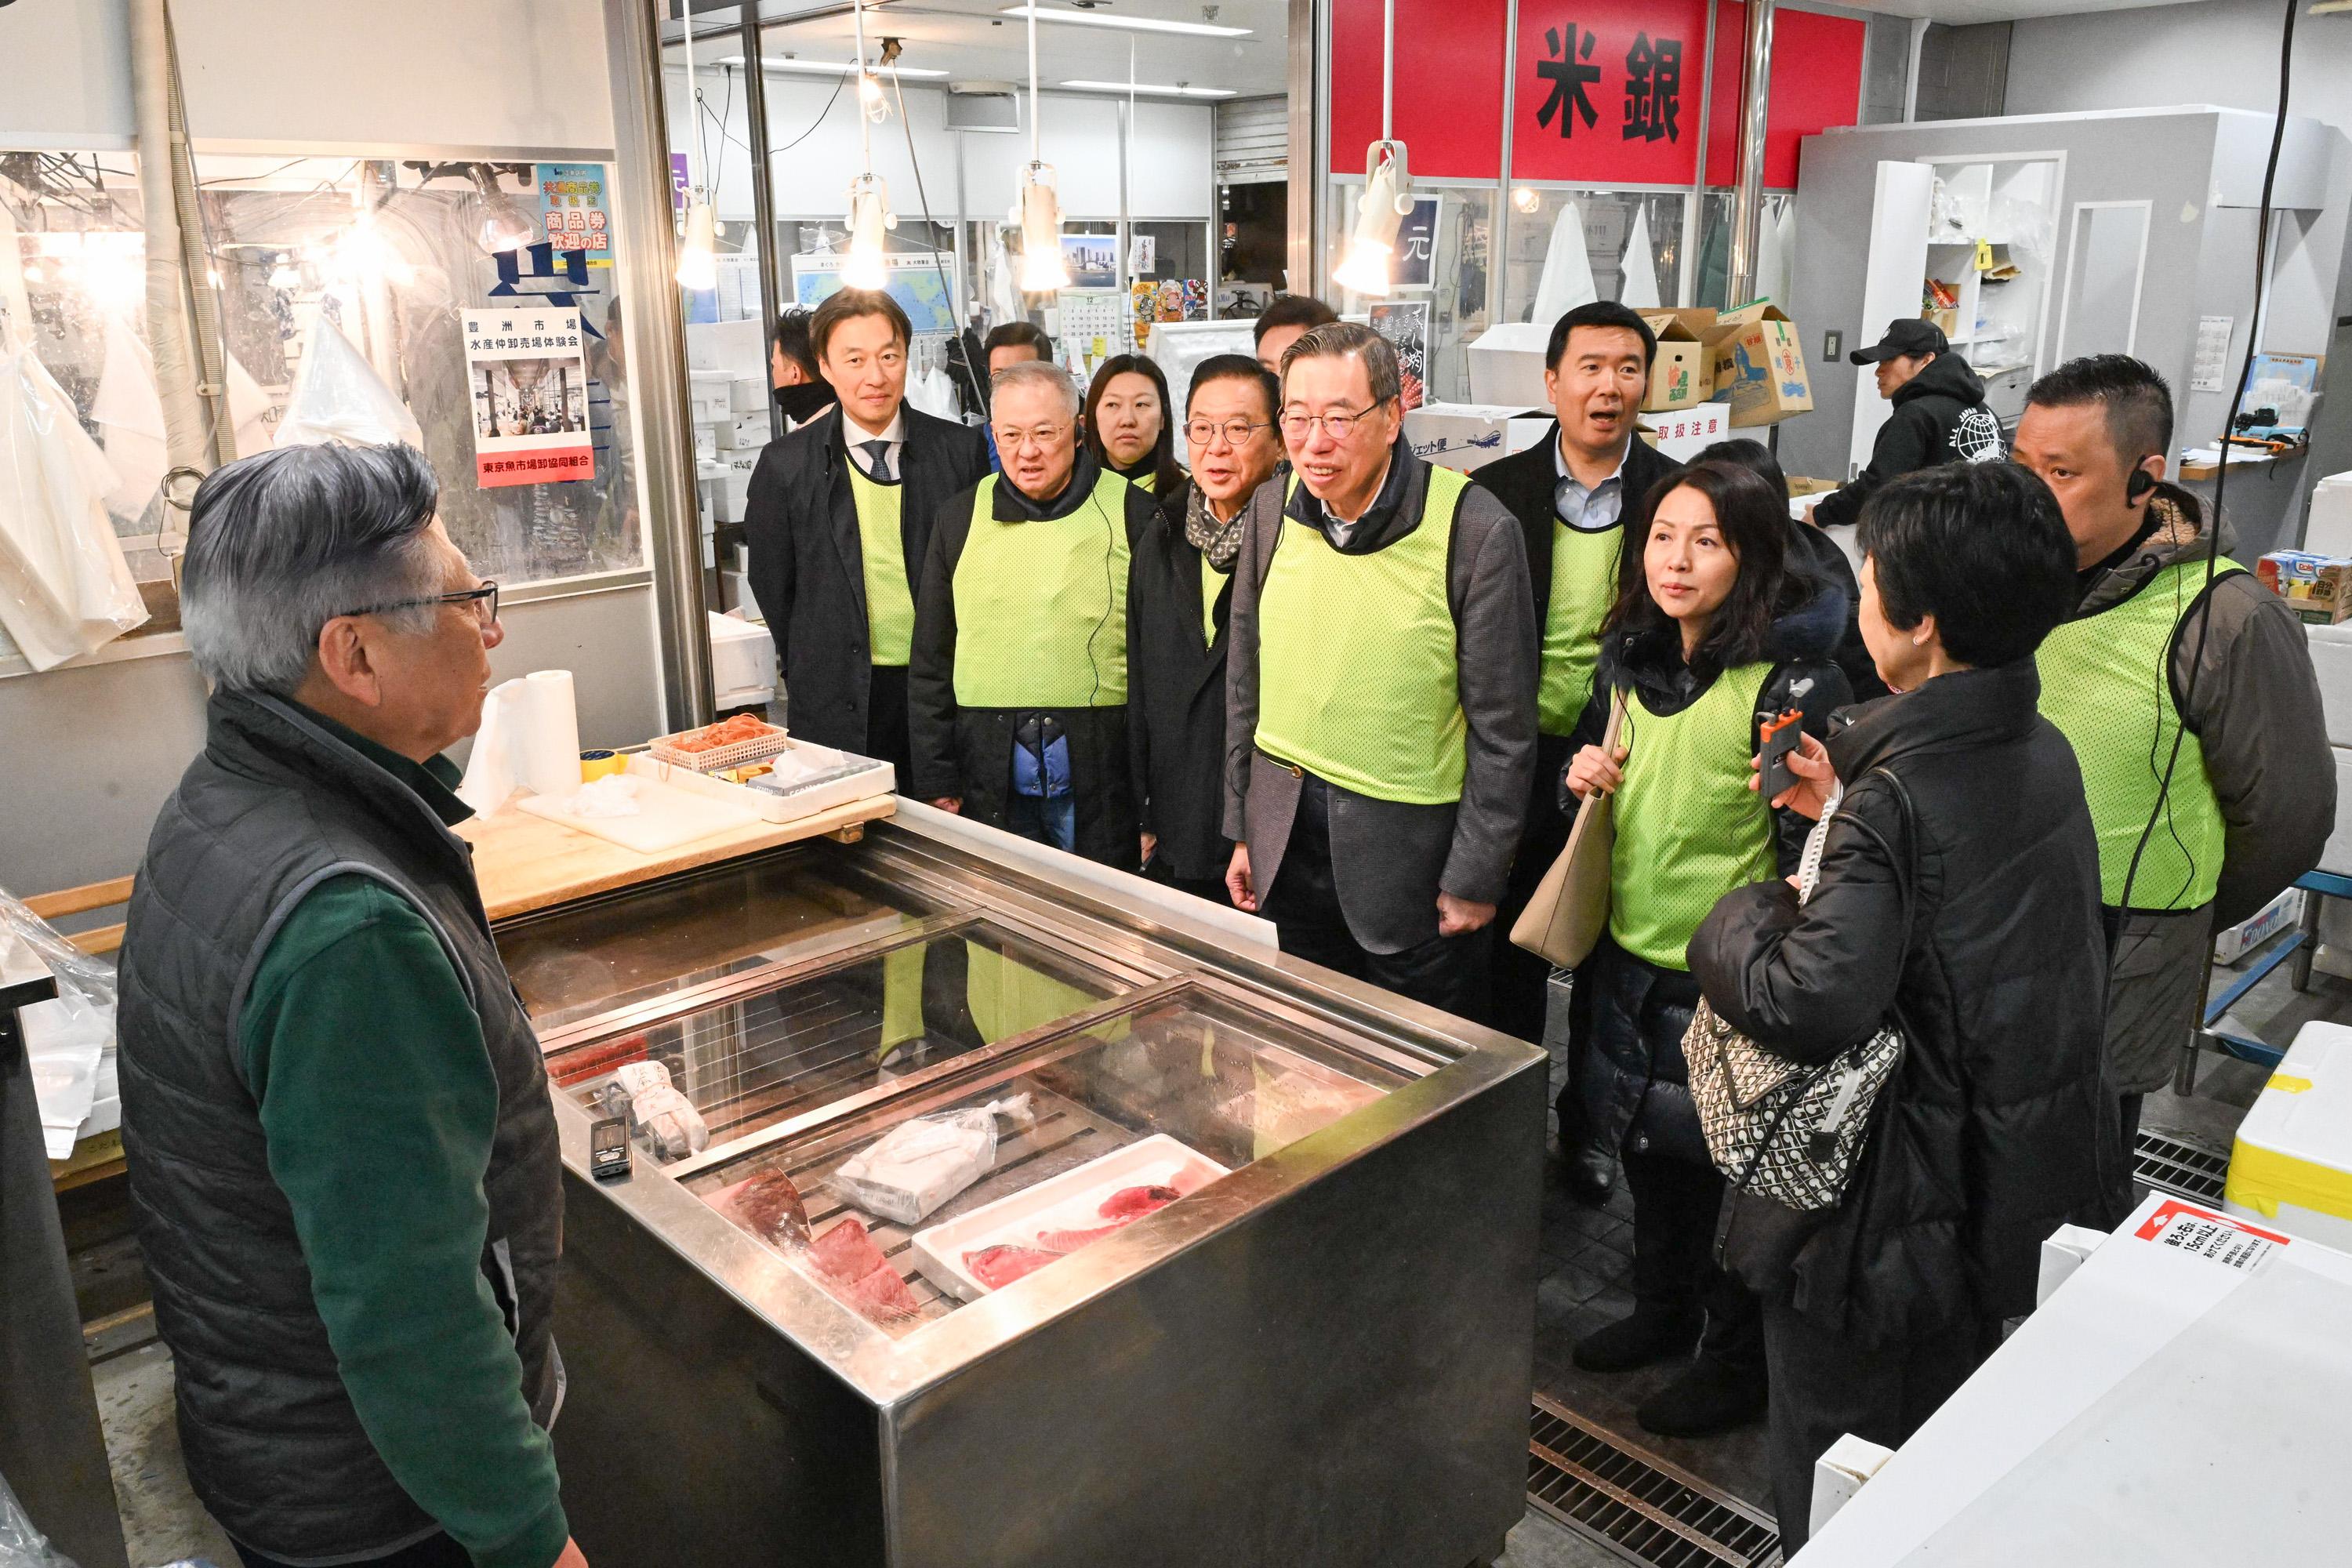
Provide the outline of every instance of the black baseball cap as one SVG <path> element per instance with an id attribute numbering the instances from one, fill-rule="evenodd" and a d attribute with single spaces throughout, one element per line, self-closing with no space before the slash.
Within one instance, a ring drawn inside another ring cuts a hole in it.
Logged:
<path id="1" fill-rule="evenodd" d="M 1882 362 L 1893 358 L 1949 352 L 1950 344 L 1944 332 L 1931 321 L 1917 318 L 1895 320 L 1889 324 L 1881 341 L 1872 346 L 1849 353 L 1849 362 L 1857 366 Z"/>

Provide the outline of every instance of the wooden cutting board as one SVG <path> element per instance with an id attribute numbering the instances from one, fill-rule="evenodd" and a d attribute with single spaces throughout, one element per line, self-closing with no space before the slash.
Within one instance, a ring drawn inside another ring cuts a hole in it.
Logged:
<path id="1" fill-rule="evenodd" d="M 758 822 L 727 829 L 659 852 L 641 852 L 522 811 L 511 805 L 458 826 L 454 831 L 472 844 L 477 875 L 487 913 L 495 921 L 595 894 L 763 851 L 811 837 L 832 837 L 854 843 L 864 823 L 893 815 L 896 796 L 885 795 L 852 802 L 790 823 Z"/>
<path id="2" fill-rule="evenodd" d="M 569 809 L 570 800 L 522 795 L 510 803 L 525 812 L 645 854 L 656 855 L 687 846 L 698 839 L 763 820 L 753 805 L 706 798 L 651 778 L 632 778 L 638 811 L 629 816 L 601 817 L 583 816 Z"/>

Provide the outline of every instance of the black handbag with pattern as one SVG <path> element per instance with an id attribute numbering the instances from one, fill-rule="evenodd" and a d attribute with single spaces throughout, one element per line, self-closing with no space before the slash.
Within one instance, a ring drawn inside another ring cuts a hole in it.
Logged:
<path id="1" fill-rule="evenodd" d="M 1905 1043 L 1899 1024 L 1892 1016 L 1869 1037 L 1846 1048 L 1827 1063 L 1811 1066 L 1789 1060 L 1758 1045 L 1728 1024 L 1702 997 L 1683 1042 L 1692 1093 L 1712 1161 L 1738 1194 L 1751 1194 L 1801 1214 L 1833 1209 L 1843 1197 L 1866 1137 L 1875 1102 L 1900 1063 Z M 1826 834 L 1843 792 L 1839 791 L 1810 835 L 1800 869 L 1800 902 L 1809 899 L 1817 882 Z M 1907 825 L 1911 813 L 1907 793 L 1891 772 L 1877 769 L 1894 786 Z M 1905 925 L 1910 924 L 1909 883 L 1906 879 Z"/>

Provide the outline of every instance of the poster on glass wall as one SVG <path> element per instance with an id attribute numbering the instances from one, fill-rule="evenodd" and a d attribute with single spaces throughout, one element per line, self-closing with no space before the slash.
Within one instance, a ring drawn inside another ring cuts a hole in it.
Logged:
<path id="1" fill-rule="evenodd" d="M 887 254 L 883 258 L 886 274 L 885 291 L 905 310 L 917 334 L 951 332 L 958 331 L 950 284 L 958 270 L 954 257 L 925 250 Z M 790 261 L 795 303 L 813 310 L 823 300 L 842 287 L 841 271 L 848 258 L 843 252 L 809 252 L 792 255 Z"/>
<path id="2" fill-rule="evenodd" d="M 593 479 L 593 459 L 588 426 L 589 395 L 579 310 L 567 308 L 521 308 L 462 310 L 470 398 L 474 414 L 478 485 L 484 489 Z"/>
<path id="3" fill-rule="evenodd" d="M 1369 308 L 1369 325 L 1394 348 L 1402 378 L 1425 382 L 1431 305 L 1427 300 L 1409 301 L 1373 301 Z"/>
<path id="4" fill-rule="evenodd" d="M 541 238 L 558 251 L 583 251 L 590 268 L 609 268 L 611 265 L 608 211 L 605 205 L 607 169 L 603 163 L 541 163 L 535 166 L 541 209 Z"/>
<path id="5" fill-rule="evenodd" d="M 1435 248 L 1444 199 L 1439 194 L 1422 194 L 1412 196 L 1412 210 L 1403 216 L 1395 244 L 1392 287 L 1401 292 L 1432 289 L 1435 268 Z"/>

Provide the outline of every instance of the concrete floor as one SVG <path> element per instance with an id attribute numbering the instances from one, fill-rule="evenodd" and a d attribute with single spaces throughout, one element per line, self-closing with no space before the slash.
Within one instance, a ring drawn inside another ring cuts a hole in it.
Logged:
<path id="1" fill-rule="evenodd" d="M 1608 1377 L 1577 1372 L 1568 1359 L 1575 1339 L 1630 1310 L 1631 1205 L 1622 1188 L 1600 1209 L 1574 1204 L 1555 1185 L 1545 1201 L 1537 1336 L 1538 1387 L 1637 1448 L 1670 1460 L 1732 1495 L 1769 1510 L 1760 1425 L 1706 1441 L 1671 1442 L 1649 1436 L 1633 1420 L 1633 1406 L 1675 1373 L 1673 1366 Z M 236 1568 L 235 1552 L 189 1491 L 172 1415 L 171 1359 L 135 1321 L 100 1338 L 94 1375 L 132 1568 L 149 1568 L 192 1560 Z M 2152 1095 L 2144 1112 L 2144 1124 L 2224 1150 L 2268 1070 L 2207 1056 L 2194 1096 Z M 144 1290 L 124 1226 L 96 1200 L 84 1200 L 66 1215 L 87 1318 L 115 1312 Z M 2291 990 L 2284 966 L 2252 990 L 2231 1011 L 2241 1030 L 2282 1047 L 2310 1018 L 2352 1021 L 2352 983 L 2321 971 L 2305 994 Z M 1624 1560 L 1532 1510 L 1510 1537 L 1500 1568 L 1607 1568 Z M 1555 1074 L 1564 1073 L 1562 1047 L 1555 1041 Z"/>

